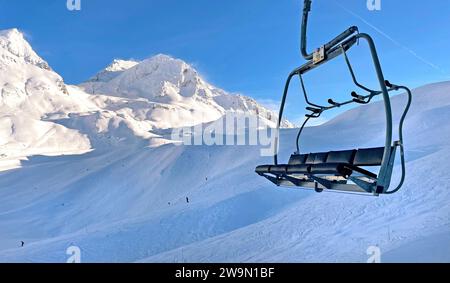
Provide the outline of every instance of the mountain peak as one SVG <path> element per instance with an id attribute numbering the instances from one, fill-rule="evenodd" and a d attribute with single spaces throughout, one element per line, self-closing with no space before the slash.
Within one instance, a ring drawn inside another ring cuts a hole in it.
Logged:
<path id="1" fill-rule="evenodd" d="M 11 28 L 13 29 L 0 30 L 0 36 L 9 37 L 7 38 L 12 38 L 14 37 L 24 39 L 24 36 L 22 32 L 21 32 L 16 28 Z"/>
<path id="2" fill-rule="evenodd" d="M 108 82 L 115 78 L 119 75 L 125 71 L 134 67 L 139 64 L 139 62 L 134 60 L 130 60 L 114 59 L 112 63 L 107 66 L 106 68 L 99 72 L 88 81 L 89 82 Z"/>
<path id="3" fill-rule="evenodd" d="M 140 62 L 115 60 L 110 66 L 103 70 L 83 85 L 88 90 L 94 93 L 100 92 L 109 94 L 113 93 L 118 96 L 137 97 L 143 97 L 148 98 L 155 102 L 170 103 L 188 97 L 193 97 L 198 94 L 204 96 L 210 94 L 210 91 L 202 91 L 198 92 L 199 88 L 208 90 L 211 87 L 201 78 L 196 70 L 184 61 L 164 54 L 158 54 Z"/>
<path id="4" fill-rule="evenodd" d="M 149 58 L 150 59 L 158 60 L 163 61 L 169 61 L 176 60 L 183 61 L 178 59 L 177 59 L 169 55 L 161 53 L 160 53 L 158 54 L 157 54 Z"/>
<path id="5" fill-rule="evenodd" d="M 140 62 L 134 62 L 115 60 L 109 67 L 102 71 L 89 81 L 80 86 L 90 94 L 102 94 L 131 99 L 143 99 L 151 103 L 156 110 L 147 116 L 156 121 L 164 120 L 164 127 L 159 123 L 159 128 L 166 128 L 182 126 L 188 121 L 194 121 L 190 124 L 199 124 L 216 120 L 228 112 L 235 112 L 246 113 L 260 117 L 272 126 L 276 124 L 277 114 L 261 106 L 254 100 L 244 96 L 230 94 L 206 82 L 194 68 L 184 61 L 164 54 L 158 54 Z M 283 121 L 283 126 L 288 127 L 293 126 L 287 121 Z M 172 116 L 177 118 L 167 118 Z"/>
<path id="6" fill-rule="evenodd" d="M 27 97 L 34 95 L 44 95 L 50 93 L 61 93 L 68 94 L 67 90 L 62 78 L 50 68 L 47 62 L 37 55 L 25 38 L 24 34 L 14 27 L 13 29 L 4 30 L 0 31 L 0 68 L 5 75 L 0 76 L 0 86 L 2 86 L 0 100 L 0 104 L 6 104 L 10 106 L 17 105 L 26 101 Z"/>
<path id="7" fill-rule="evenodd" d="M 44 69 L 51 70 L 47 63 L 40 57 L 35 53 L 31 46 L 25 38 L 24 34 L 14 27 L 13 29 L 4 30 L 0 31 L 0 50 L 2 54 L 1 58 L 3 63 L 8 64 L 13 64 L 23 60 L 25 63 L 32 64 Z"/>
<path id="8" fill-rule="evenodd" d="M 167 73 L 171 77 L 191 71 L 190 72 L 197 75 L 197 71 L 193 69 L 191 65 L 180 59 L 175 58 L 168 55 L 162 54 L 158 54 L 151 57 L 141 62 L 139 67 L 145 69 L 151 69 L 156 72 L 160 72 L 162 71 Z"/>
<path id="9" fill-rule="evenodd" d="M 139 62 L 134 60 L 130 60 L 114 59 L 112 63 L 105 68 L 105 72 L 106 71 L 114 72 L 127 70 L 139 64 Z"/>

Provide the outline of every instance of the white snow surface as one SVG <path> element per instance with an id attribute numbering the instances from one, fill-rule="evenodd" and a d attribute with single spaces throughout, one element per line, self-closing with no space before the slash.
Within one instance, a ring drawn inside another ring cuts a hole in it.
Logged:
<path id="1" fill-rule="evenodd" d="M 232 95 L 214 87 L 203 80 L 194 69 L 184 62 L 165 55 L 157 55 L 142 62 L 119 60 L 115 60 L 106 68 L 80 87 L 66 85 L 61 77 L 41 58 L 37 55 L 21 33 L 16 29 L 0 31 L 0 85 L 1 89 L 0 106 L 0 170 L 16 168 L 20 166 L 20 161 L 34 155 L 54 155 L 84 153 L 100 147 L 108 147 L 120 144 L 143 142 L 152 147 L 171 142 L 159 135 L 162 129 L 178 128 L 216 121 L 228 113 L 259 117 L 262 125 L 275 127 L 277 118 L 275 113 L 261 106 L 253 99 L 238 95 Z M 283 127 L 293 127 L 291 123 L 284 121 Z"/>
<path id="2" fill-rule="evenodd" d="M 65 252 L 71 245 L 81 248 L 81 262 L 366 262 L 369 257 L 366 252 L 369 246 L 380 246 L 383 262 L 450 262 L 450 188 L 448 175 L 450 154 L 450 82 L 432 84 L 414 90 L 414 102 L 405 127 L 405 141 L 408 173 L 404 188 L 397 194 L 380 198 L 328 193 L 318 194 L 308 191 L 275 187 L 253 172 L 257 165 L 270 163 L 272 159 L 260 157 L 260 148 L 256 146 L 181 146 L 165 142 L 150 131 L 163 124 L 154 120 L 159 116 L 146 111 L 150 104 L 172 106 L 175 113 L 194 100 L 197 112 L 212 106 L 219 116 L 225 109 L 238 109 L 229 102 L 243 103 L 242 97 L 236 98 L 203 82 L 196 72 L 181 61 L 162 55 L 138 63 L 112 69 L 117 72 L 111 80 L 89 81 L 82 86 L 90 94 L 77 87 L 65 86 L 60 76 L 53 72 L 44 61 L 35 54 L 17 30 L 0 31 L 0 85 L 2 92 L 0 103 L 0 160 L 5 168 L 0 173 L 0 262 L 65 262 L 69 257 Z M 380 146 L 384 140 L 383 104 L 379 102 L 349 110 L 324 125 L 305 129 L 303 146 L 305 152 Z M 283 129 L 281 133 L 281 159 L 286 161 L 294 150 L 295 129 Z M 404 94 L 391 99 L 397 122 L 406 101 Z M 397 163 L 393 184 L 398 181 L 399 167 Z M 192 115 L 193 122 L 203 120 Z M 169 119 L 176 121 L 176 114 Z"/>

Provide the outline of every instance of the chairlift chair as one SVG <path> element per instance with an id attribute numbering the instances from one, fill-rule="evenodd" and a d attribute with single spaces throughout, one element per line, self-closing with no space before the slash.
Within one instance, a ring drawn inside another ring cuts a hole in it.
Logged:
<path id="1" fill-rule="evenodd" d="M 410 89 L 404 86 L 396 85 L 385 80 L 375 45 L 373 40 L 368 34 L 360 33 L 357 27 L 353 26 L 313 52 L 307 52 L 307 26 L 312 0 L 304 0 L 304 5 L 301 32 L 301 53 L 307 62 L 290 73 L 286 83 L 280 107 L 275 144 L 274 164 L 258 166 L 255 173 L 266 178 L 276 185 L 309 189 L 313 189 L 317 192 L 328 191 L 378 195 L 383 194 L 392 194 L 399 191 L 405 180 L 406 170 L 403 139 L 403 126 L 412 101 L 412 95 Z M 364 148 L 336 151 L 302 154 L 299 145 L 302 133 L 308 122 L 319 117 L 326 111 L 351 104 L 369 104 L 376 96 L 382 96 L 384 103 L 386 126 L 386 137 L 384 146 L 375 148 Z M 328 99 L 328 105 L 319 105 L 310 101 L 303 79 L 303 75 L 341 55 L 343 55 L 354 84 L 363 94 L 355 91 L 351 93 L 351 99 L 343 102 L 337 102 L 332 99 Z M 291 81 L 295 76 L 299 77 L 303 95 L 307 105 L 307 111 L 306 118 L 298 133 L 296 143 L 297 150 L 291 157 L 288 164 L 279 164 L 278 157 L 279 130 Z M 374 90 L 365 86 L 358 82 L 346 51 L 358 44 L 360 40 L 365 40 L 368 44 L 381 90 Z M 399 124 L 399 140 L 393 143 L 393 122 L 391 105 L 389 93 L 400 90 L 405 91 L 408 96 L 408 100 Z M 402 175 L 399 184 L 395 189 L 389 190 L 396 155 L 400 151 Z M 367 169 L 379 166 L 378 175 Z"/>

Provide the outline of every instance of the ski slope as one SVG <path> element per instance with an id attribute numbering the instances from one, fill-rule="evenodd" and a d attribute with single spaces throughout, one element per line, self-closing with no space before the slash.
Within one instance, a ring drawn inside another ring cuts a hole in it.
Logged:
<path id="1" fill-rule="evenodd" d="M 259 146 L 180 146 L 163 139 L 158 133 L 163 128 L 142 113 L 149 104 L 164 103 L 177 110 L 190 99 L 179 98 L 178 80 L 166 82 L 165 73 L 157 73 L 164 84 L 156 84 L 155 77 L 137 77 L 139 82 L 130 81 L 130 71 L 139 68 L 147 69 L 162 61 L 168 62 L 170 70 L 183 63 L 164 56 L 158 56 L 145 62 L 117 62 L 86 83 L 102 92 L 89 93 L 87 85 L 79 87 L 63 85 L 61 78 L 40 60 L 23 41 L 16 29 L 0 33 L 0 50 L 9 61 L 0 60 L 0 67 L 7 70 L 0 77 L 2 91 L 0 127 L 0 164 L 5 165 L 0 170 L 0 262 L 65 262 L 70 257 L 65 253 L 70 246 L 80 247 L 82 262 L 366 262 L 369 257 L 366 252 L 370 246 L 379 246 L 382 262 L 450 262 L 450 187 L 449 183 L 450 135 L 450 82 L 432 84 L 413 90 L 414 102 L 405 127 L 405 140 L 408 173 L 405 185 L 398 194 L 378 198 L 277 188 L 253 172 L 257 165 L 271 162 L 271 158 L 261 157 Z M 380 102 L 347 111 L 326 124 L 305 129 L 303 148 L 306 152 L 379 146 L 384 142 L 383 108 Z M 286 161 L 294 150 L 295 129 L 283 129 L 280 158 Z M 140 91 L 148 85 L 169 85 L 173 86 L 166 97 L 151 97 Z M 396 121 L 406 100 L 405 95 L 392 98 Z M 212 95 L 202 100 L 215 104 L 214 108 L 225 112 L 226 104 L 217 102 L 217 95 Z M 107 94 L 110 82 L 120 91 Z M 55 129 L 46 135 L 47 128 L 35 124 L 43 123 Z M 393 184 L 398 179 L 398 165 Z M 212 121 L 212 115 L 202 122 Z M 175 119 L 173 126 L 180 126 Z"/>
<path id="2" fill-rule="evenodd" d="M 449 83 L 439 83 L 414 90 L 415 101 L 406 128 L 408 175 L 404 189 L 396 195 L 377 198 L 327 193 L 322 194 L 274 187 L 253 173 L 254 167 L 270 160 L 259 157 L 258 147 L 234 146 L 186 146 L 166 145 L 156 148 L 147 148 L 140 145 L 118 147 L 104 151 L 100 149 L 83 155 L 51 157 L 33 157 L 22 164 L 22 168 L 0 173 L 0 236 L 1 240 L 0 262 L 64 262 L 67 257 L 65 250 L 73 244 L 81 248 L 84 262 L 359 262 L 367 261 L 366 249 L 370 246 L 379 246 L 383 254 L 382 260 L 398 262 L 411 261 L 449 262 L 450 258 L 450 219 L 448 163 L 450 152 L 448 141 L 450 129 L 445 123 L 450 112 Z M 355 144 L 362 146 L 376 145 L 383 137 L 381 104 L 377 103 L 347 112 L 323 126 L 308 128 L 305 133 L 307 141 L 305 151 L 329 150 L 329 137 L 333 136 L 333 148 L 347 148 Z M 284 130 L 282 149 L 286 159 L 292 150 L 296 130 Z M 355 118 L 379 131 L 368 132 L 364 126 L 347 129 L 347 123 Z M 404 96 L 393 98 L 394 109 L 399 109 L 404 101 Z M 24 248 L 18 247 L 20 240 L 27 242 Z"/>

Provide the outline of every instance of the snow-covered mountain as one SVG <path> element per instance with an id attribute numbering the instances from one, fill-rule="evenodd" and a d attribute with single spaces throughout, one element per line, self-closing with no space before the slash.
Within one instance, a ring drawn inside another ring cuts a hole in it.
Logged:
<path id="1" fill-rule="evenodd" d="M 193 67 L 181 60 L 160 54 L 141 62 L 116 60 L 107 67 L 81 86 L 87 93 L 108 95 L 147 102 L 145 118 L 154 122 L 154 128 L 173 128 L 183 126 L 188 126 L 215 121 L 227 113 L 243 113 L 259 117 L 262 123 L 271 127 L 276 127 L 277 115 L 272 111 L 260 105 L 253 99 L 245 96 L 229 94 L 223 90 L 215 87 L 205 81 Z M 285 119 L 282 124 L 283 127 L 294 127 Z M 141 113 L 145 109 L 138 109 Z"/>
<path id="2" fill-rule="evenodd" d="M 89 95 L 77 87 L 66 85 L 60 75 L 53 71 L 45 61 L 36 54 L 21 32 L 16 29 L 0 31 L 0 169 L 19 167 L 21 160 L 27 157 L 40 154 L 49 156 L 67 154 L 83 153 L 100 147 L 104 148 L 116 144 L 124 144 L 135 141 L 137 135 L 149 145 L 162 143 L 156 134 L 151 133 L 152 127 L 150 122 L 128 114 L 129 101 L 118 97 L 100 96 Z"/>
<path id="3" fill-rule="evenodd" d="M 51 118 L 62 118 L 67 113 L 88 111 L 91 105 L 85 97 L 69 96 L 68 90 L 61 77 L 51 69 L 47 63 L 36 54 L 20 32 L 16 29 L 12 29 L 0 32 L 0 154 L 3 160 L 10 156 L 41 154 L 79 153 L 88 150 L 90 146 L 89 140 L 78 131 L 47 121 Z"/>
<path id="4" fill-rule="evenodd" d="M 238 95 L 231 95 L 206 83 L 193 68 L 184 62 L 164 55 L 159 55 L 141 62 L 117 60 L 85 83 L 81 87 L 66 85 L 60 75 L 51 69 L 48 63 L 36 54 L 21 32 L 16 29 L 0 31 L 0 168 L 10 168 L 18 166 L 21 159 L 37 154 L 50 155 L 81 153 L 100 148 L 136 142 L 135 136 L 148 145 L 157 146 L 171 141 L 157 135 L 159 130 L 189 126 L 216 121 L 227 113 L 241 113 L 258 117 L 262 125 L 273 127 L 278 118 L 275 113 L 261 106 L 253 99 Z M 284 121 L 282 126 L 293 127 L 288 121 Z"/>

